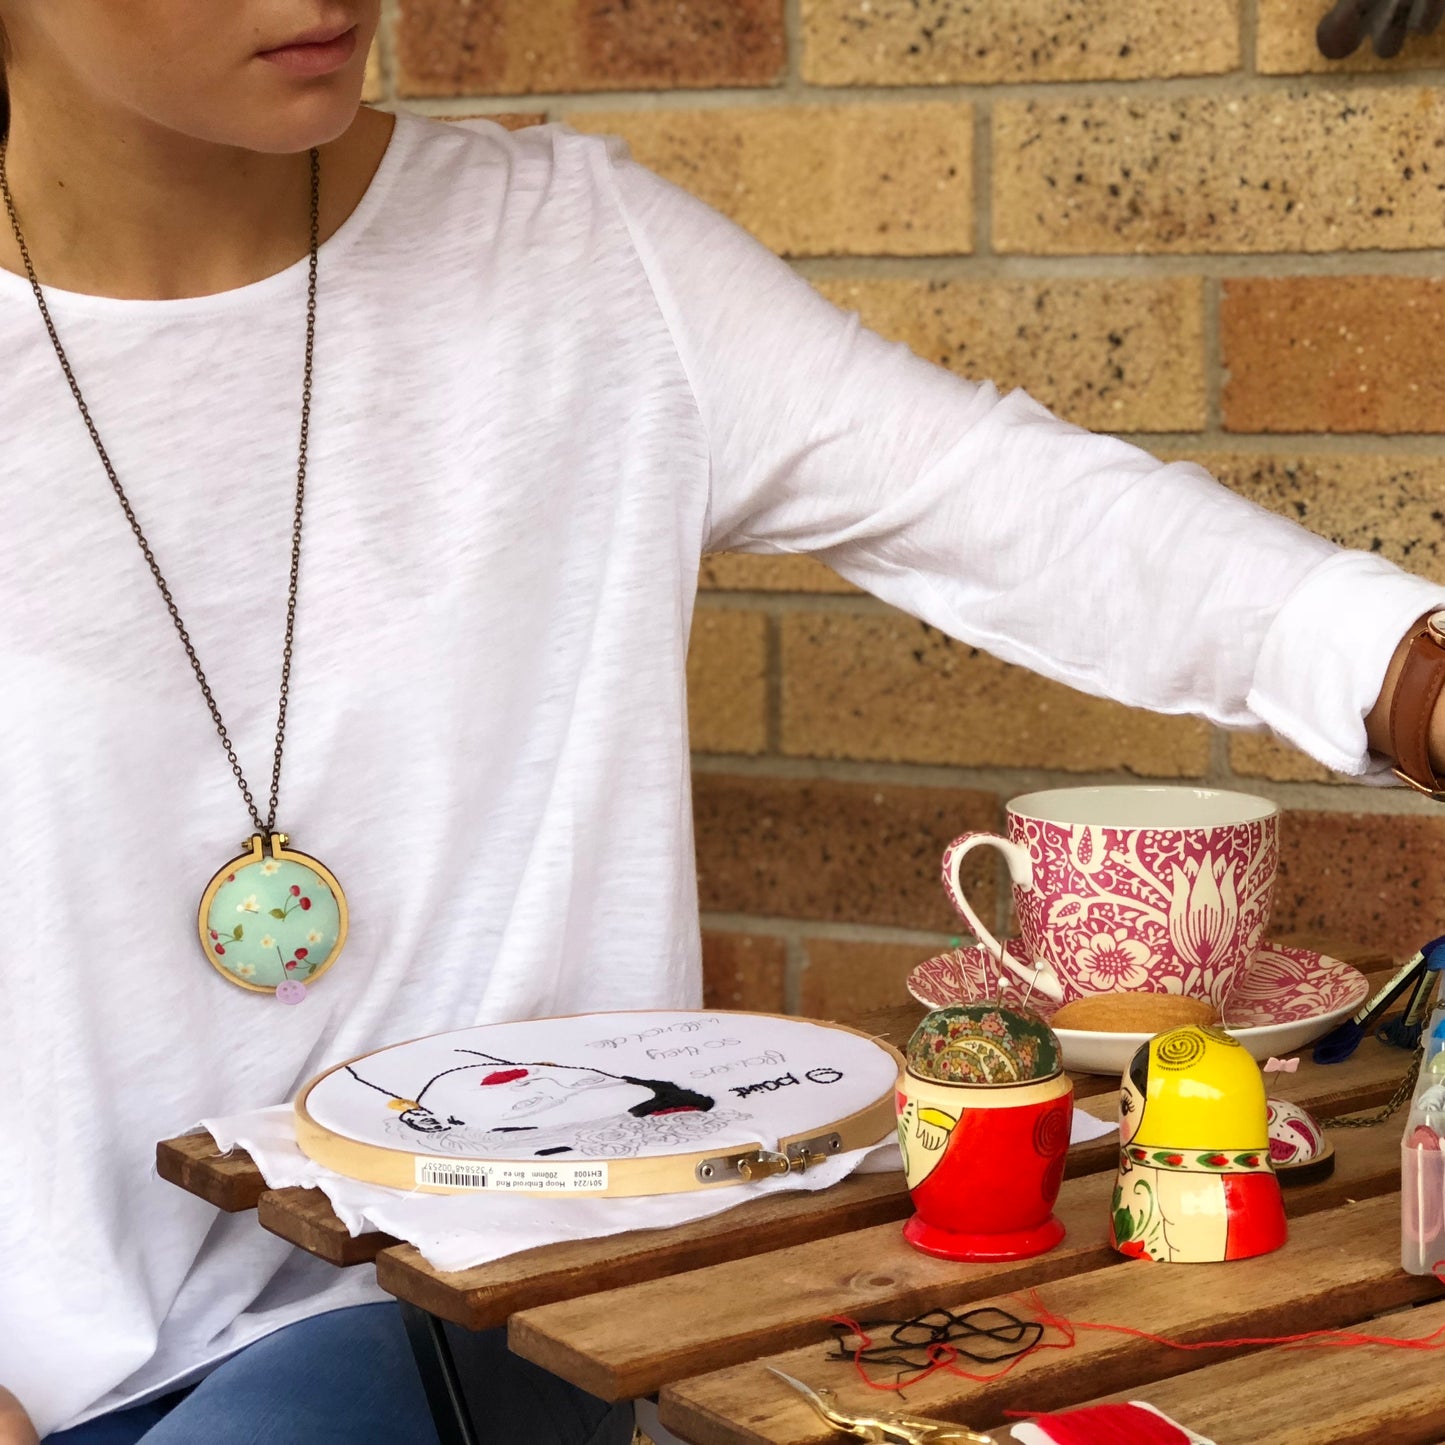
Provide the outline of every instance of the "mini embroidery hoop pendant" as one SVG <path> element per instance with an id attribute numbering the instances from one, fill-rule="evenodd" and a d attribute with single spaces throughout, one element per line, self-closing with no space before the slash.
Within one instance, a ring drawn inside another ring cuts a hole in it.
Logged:
<path id="1" fill-rule="evenodd" d="M 220 889 L 243 870 L 263 864 L 268 857 L 276 862 L 297 864 L 317 875 L 335 898 L 339 917 L 336 939 L 321 963 L 311 968 L 304 985 L 296 984 L 294 988 L 306 988 L 332 966 L 343 950 L 349 929 L 349 913 L 345 894 L 339 881 L 324 864 L 312 856 L 287 848 L 288 834 L 273 831 L 266 837 L 257 831 L 242 846 L 243 852 L 218 871 L 210 881 L 201 898 L 198 911 L 198 931 L 203 952 L 208 961 L 230 983 L 247 991 L 277 995 L 278 985 L 252 983 L 225 966 L 215 954 L 216 945 L 211 936 L 212 909 Z M 299 1002 L 302 994 L 292 1000 Z"/>

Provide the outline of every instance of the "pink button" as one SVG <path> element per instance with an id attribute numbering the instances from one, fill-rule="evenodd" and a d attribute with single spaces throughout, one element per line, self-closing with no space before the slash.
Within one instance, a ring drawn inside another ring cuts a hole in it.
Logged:
<path id="1" fill-rule="evenodd" d="M 275 996 L 278 1001 L 290 1005 L 299 1004 L 305 1000 L 307 991 L 305 985 L 298 981 L 289 979 L 277 984 L 275 991 Z"/>

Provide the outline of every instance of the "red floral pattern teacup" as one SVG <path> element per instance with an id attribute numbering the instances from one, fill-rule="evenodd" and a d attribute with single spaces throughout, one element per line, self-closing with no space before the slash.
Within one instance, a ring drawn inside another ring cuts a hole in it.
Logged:
<path id="1" fill-rule="evenodd" d="M 952 902 L 991 953 L 1046 996 L 1061 1001 L 1112 991 L 1168 992 L 1206 999 L 1219 1006 L 1255 955 L 1268 923 L 1278 862 L 1277 809 L 1272 802 L 1250 795 L 1189 787 L 1108 786 L 1056 790 L 1023 796 L 1008 804 L 1007 838 L 985 833 L 967 833 L 950 844 L 943 858 L 943 879 Z M 1024 950 L 1034 966 L 1026 967 L 1004 950 L 967 901 L 959 879 L 965 855 L 982 845 L 1000 849 L 1008 864 Z"/>

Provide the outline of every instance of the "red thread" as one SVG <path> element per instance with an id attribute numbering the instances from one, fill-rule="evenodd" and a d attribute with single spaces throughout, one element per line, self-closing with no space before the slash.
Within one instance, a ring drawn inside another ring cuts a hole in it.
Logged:
<path id="1" fill-rule="evenodd" d="M 1106 1404 L 1036 1418 L 1055 1445 L 1189 1445 L 1189 1436 L 1184 1430 L 1153 1412 L 1131 1404 Z"/>
<path id="2" fill-rule="evenodd" d="M 1222 1350 L 1269 1346 L 1285 1349 L 1382 1347 L 1427 1352 L 1445 1349 L 1445 1323 L 1424 1337 L 1409 1339 L 1341 1329 L 1323 1329 L 1282 1336 L 1245 1337 L 1186 1342 L 1132 1327 L 1109 1323 L 1072 1320 L 1049 1310 L 1036 1290 L 1030 1290 L 1022 1300 L 1034 1311 L 1034 1321 L 1059 1334 L 1060 1340 L 1042 1340 L 1007 1361 L 1001 1368 L 987 1374 L 973 1373 L 958 1366 L 959 1350 L 948 1344 L 930 1344 L 924 1353 L 928 1363 L 901 1381 L 874 1380 L 867 1374 L 861 1355 L 874 1344 L 860 1323 L 844 1315 L 829 1317 L 829 1322 L 842 1326 L 859 1341 L 853 1351 L 853 1366 L 860 1380 L 873 1390 L 897 1392 L 917 1384 L 941 1371 L 975 1383 L 989 1383 L 1003 1378 L 1025 1359 L 1041 1351 L 1074 1348 L 1077 1330 L 1114 1333 L 1180 1351 Z M 1431 1266 L 1436 1281 L 1445 1287 L 1445 1258 Z M 1012 1410 L 1003 1412 L 1011 1418 L 1036 1418 L 1034 1412 Z"/>
<path id="3" fill-rule="evenodd" d="M 480 1082 L 481 1086 L 496 1085 L 504 1084 L 527 1076 L 529 1071 L 524 1068 L 517 1068 L 499 1071 L 486 1075 Z"/>

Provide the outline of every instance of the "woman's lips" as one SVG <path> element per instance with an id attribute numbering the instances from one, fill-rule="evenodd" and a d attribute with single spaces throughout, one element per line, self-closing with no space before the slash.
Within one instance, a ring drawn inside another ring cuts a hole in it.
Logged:
<path id="1" fill-rule="evenodd" d="M 334 38 L 322 41 L 294 43 L 258 53 L 259 57 L 296 76 L 313 77 L 329 74 L 345 66 L 355 53 L 358 40 L 357 28 L 353 26 Z"/>

